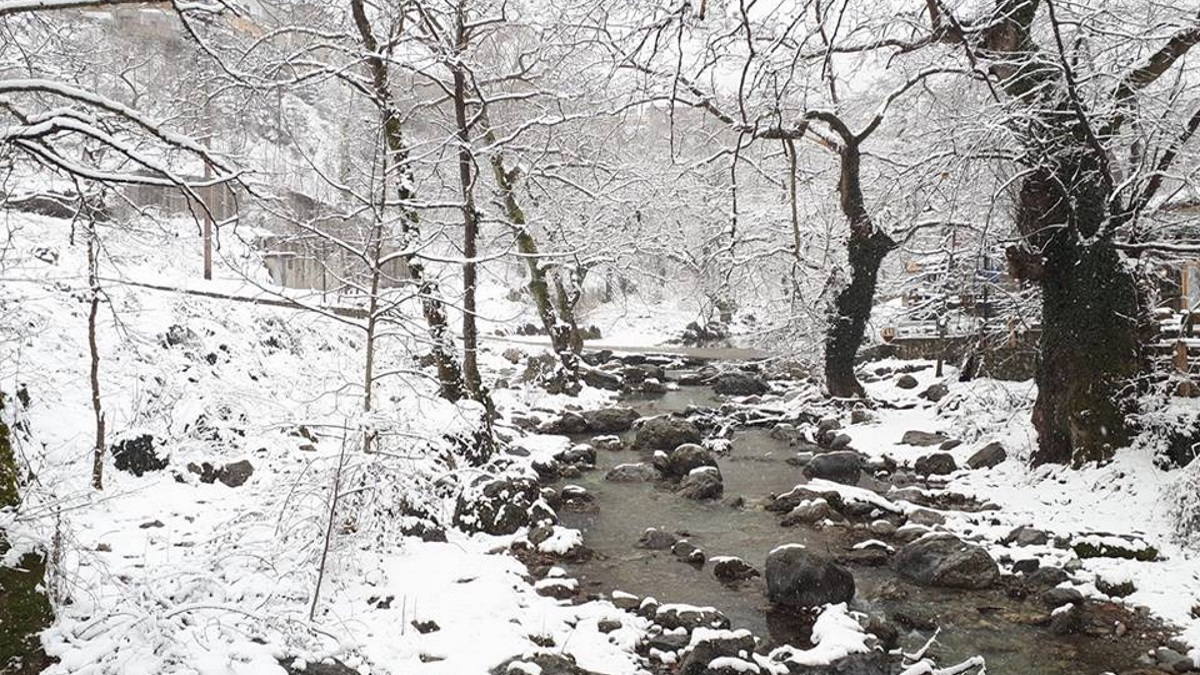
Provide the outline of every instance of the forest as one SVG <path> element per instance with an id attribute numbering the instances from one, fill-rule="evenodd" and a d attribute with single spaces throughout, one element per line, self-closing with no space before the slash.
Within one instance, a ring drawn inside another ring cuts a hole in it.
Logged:
<path id="1" fill-rule="evenodd" d="M 0 673 L 64 675 L 987 675 L 1200 673 L 1200 311 L 1200 23 L 1200 0 L 0 0 Z"/>

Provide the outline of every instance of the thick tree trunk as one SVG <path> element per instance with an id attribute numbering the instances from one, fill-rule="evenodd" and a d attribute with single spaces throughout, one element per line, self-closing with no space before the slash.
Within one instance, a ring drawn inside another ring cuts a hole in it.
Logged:
<path id="1" fill-rule="evenodd" d="M 1074 178 L 1099 176 L 1093 166 L 1065 161 L 1057 172 L 1046 169 L 1033 172 L 1025 179 L 1019 197 L 1018 224 L 1026 240 L 1042 252 L 1039 256 L 1013 249 L 1008 256 L 1020 270 L 1042 284 L 1042 335 L 1036 381 L 1039 389 L 1032 419 L 1040 441 L 1031 459 L 1033 464 L 1057 463 L 1077 465 L 1111 458 L 1116 448 L 1126 445 L 1132 436 L 1127 419 L 1130 384 L 1144 364 L 1141 333 L 1143 311 L 1136 278 L 1110 240 L 1103 237 L 1084 243 L 1102 229 L 1105 217 L 1102 207 L 1110 190 L 1099 180 Z"/>
<path id="2" fill-rule="evenodd" d="M 1126 445 L 1132 437 L 1126 415 L 1127 387 L 1139 371 L 1142 361 L 1138 319 L 1140 312 L 1135 278 L 1110 244 L 1098 244 L 1082 249 L 1076 261 L 1047 264 L 1043 288 L 1041 358 L 1036 374 L 1038 394 L 1032 418 L 1040 440 L 1031 463 L 1070 463 L 1074 465 L 1111 458 L 1116 448 Z"/>
<path id="3" fill-rule="evenodd" d="M 880 230 L 866 236 L 852 236 L 848 245 L 851 278 L 849 282 L 837 295 L 831 308 L 825 343 L 825 365 L 826 385 L 831 396 L 842 398 L 865 396 L 864 392 L 854 373 L 855 358 L 864 338 L 866 325 L 872 310 L 879 269 L 883 260 L 895 246 L 895 242 Z"/>

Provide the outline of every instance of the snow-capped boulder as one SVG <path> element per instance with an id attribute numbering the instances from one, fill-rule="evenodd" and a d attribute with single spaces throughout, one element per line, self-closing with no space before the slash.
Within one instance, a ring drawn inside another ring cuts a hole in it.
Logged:
<path id="1" fill-rule="evenodd" d="M 489 478 L 485 477 L 462 492 L 457 501 L 453 521 L 455 526 L 467 532 L 481 532 L 493 535 L 513 534 L 520 528 L 532 523 L 553 522 L 557 518 L 541 498 L 541 491 L 536 481 L 526 478 Z"/>
<path id="2" fill-rule="evenodd" d="M 718 464 L 710 451 L 697 444 L 686 443 L 677 447 L 669 453 L 664 472 L 670 477 L 677 478 L 684 478 L 695 469 L 706 466 L 716 468 Z"/>
<path id="3" fill-rule="evenodd" d="M 958 468 L 953 456 L 945 452 L 936 452 L 918 458 L 914 464 L 914 471 L 919 475 L 927 476 L 932 475 L 947 475 L 954 472 Z"/>
<path id="4" fill-rule="evenodd" d="M 680 483 L 679 494 L 686 498 L 696 500 L 716 499 L 723 495 L 723 480 L 718 469 L 713 466 L 701 466 L 691 471 Z"/>
<path id="5" fill-rule="evenodd" d="M 636 437 L 636 445 L 640 447 L 664 450 L 673 450 L 681 445 L 688 444 L 698 444 L 702 441 L 699 429 L 691 422 L 685 419 L 675 417 L 663 416 L 649 419 L 638 430 Z"/>
<path id="6" fill-rule="evenodd" d="M 625 463 L 616 466 L 606 474 L 605 480 L 612 482 L 624 483 L 651 482 L 657 481 L 662 477 L 658 469 L 648 463 Z"/>
<path id="7" fill-rule="evenodd" d="M 634 422 L 639 418 L 639 414 L 631 408 L 621 407 L 611 407 L 582 412 L 581 416 L 587 421 L 588 431 L 595 433 L 610 433 L 627 431 L 632 428 Z"/>
<path id="8" fill-rule="evenodd" d="M 742 558 L 727 556 L 712 558 L 714 576 L 723 583 L 732 583 L 747 580 L 754 577 L 760 576 L 760 572 Z"/>
<path id="9" fill-rule="evenodd" d="M 773 549 L 767 557 L 765 572 L 768 598 L 772 604 L 796 608 L 820 607 L 821 605 L 848 602 L 854 598 L 855 584 L 852 574 L 842 567 L 809 551 L 801 545 L 791 544 Z"/>
<path id="10" fill-rule="evenodd" d="M 857 452 L 844 450 L 825 453 L 815 456 L 804 468 L 804 475 L 811 479 L 824 479 L 848 485 L 853 485 L 857 483 L 861 475 L 863 457 Z"/>
<path id="11" fill-rule="evenodd" d="M 719 374 L 712 387 L 717 394 L 741 396 L 760 395 L 769 392 L 769 385 L 759 376 L 739 371 L 732 371 Z"/>
<path id="12" fill-rule="evenodd" d="M 999 569 L 996 562 L 984 548 L 964 542 L 950 534 L 937 534 L 923 537 L 902 547 L 893 558 L 893 567 L 900 574 L 920 584 L 928 586 L 970 589 L 986 588 L 995 584 L 999 577 Z"/>

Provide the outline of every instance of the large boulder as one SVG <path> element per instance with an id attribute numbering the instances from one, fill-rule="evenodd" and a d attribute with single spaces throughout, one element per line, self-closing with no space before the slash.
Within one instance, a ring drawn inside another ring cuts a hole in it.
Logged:
<path id="1" fill-rule="evenodd" d="M 680 483 L 679 494 L 686 498 L 696 500 L 720 499 L 723 493 L 723 482 L 720 472 L 716 467 L 702 466 L 691 471 Z"/>
<path id="2" fill-rule="evenodd" d="M 583 368 L 581 371 L 581 378 L 587 385 L 598 389 L 602 389 L 612 391 L 620 391 L 623 385 L 623 381 L 619 375 L 595 368 Z"/>
<path id="3" fill-rule="evenodd" d="M 678 478 L 684 478 L 695 469 L 702 467 L 718 467 L 717 463 L 711 452 L 700 445 L 688 443 L 679 446 L 669 453 L 665 466 L 665 472 L 669 477 Z"/>
<path id="4" fill-rule="evenodd" d="M 918 458 L 914 464 L 914 471 L 919 475 L 927 476 L 932 475 L 947 475 L 957 470 L 957 465 L 952 455 L 945 452 L 936 452 Z"/>
<path id="5" fill-rule="evenodd" d="M 701 434 L 696 425 L 685 419 L 667 416 L 662 416 L 649 419 L 638 429 L 635 441 L 636 445 L 640 447 L 663 450 L 673 450 L 683 444 L 699 444 L 701 440 Z"/>
<path id="6" fill-rule="evenodd" d="M 811 479 L 818 478 L 849 485 L 854 485 L 858 482 L 861 475 L 863 460 L 859 453 L 852 451 L 834 451 L 815 456 L 805 467 L 803 471 L 805 476 Z"/>
<path id="7" fill-rule="evenodd" d="M 522 527 L 541 522 L 552 522 L 556 519 L 553 513 L 541 498 L 540 487 L 536 481 L 528 478 L 500 478 L 482 477 L 458 497 L 452 524 L 466 532 L 481 532 L 493 535 L 503 535 L 512 534 Z"/>
<path id="8" fill-rule="evenodd" d="M 848 602 L 853 599 L 855 592 L 855 582 L 850 572 L 828 560 L 812 553 L 801 545 L 791 544 L 774 549 L 767 557 L 765 571 L 768 598 L 772 604 L 795 608 L 819 607 L 826 604 Z"/>
<path id="9" fill-rule="evenodd" d="M 612 407 L 582 412 L 582 417 L 586 420 L 589 432 L 598 433 L 610 433 L 627 431 L 632 428 L 634 422 L 639 418 L 639 414 L 631 408 L 619 407 Z"/>
<path id="10" fill-rule="evenodd" d="M 994 441 L 984 446 L 977 451 L 966 460 L 966 465 L 973 469 L 992 468 L 1004 462 L 1007 458 L 1007 454 L 1003 445 L 999 442 Z"/>
<path id="11" fill-rule="evenodd" d="M 733 371 L 719 374 L 712 385 L 716 394 L 742 396 L 761 395 L 769 391 L 769 387 L 765 381 L 758 376 L 739 371 Z"/>
<path id="12" fill-rule="evenodd" d="M 624 463 L 616 466 L 606 474 L 605 480 L 612 482 L 625 483 L 652 482 L 659 480 L 662 476 L 654 466 L 646 463 Z"/>
<path id="13" fill-rule="evenodd" d="M 916 430 L 909 430 L 904 433 L 901 440 L 901 444 L 921 447 L 925 447 L 939 445 L 950 439 L 949 437 L 941 433 L 933 433 Z"/>
<path id="14" fill-rule="evenodd" d="M 1000 575 L 998 565 L 985 549 L 975 545 L 966 543 L 949 534 L 927 535 L 902 547 L 893 558 L 893 567 L 899 574 L 925 586 L 973 589 L 987 588 L 995 584 Z"/>

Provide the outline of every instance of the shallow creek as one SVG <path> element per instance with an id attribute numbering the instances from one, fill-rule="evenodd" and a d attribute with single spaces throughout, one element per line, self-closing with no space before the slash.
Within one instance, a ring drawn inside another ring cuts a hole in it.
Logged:
<path id="1" fill-rule="evenodd" d="M 777 515 L 763 509 L 771 493 L 780 494 L 805 481 L 799 469 L 784 462 L 792 454 L 786 443 L 771 439 L 764 430 L 738 430 L 733 439 L 733 452 L 718 459 L 725 486 L 725 498 L 743 496 L 746 506 L 737 509 L 719 501 L 700 503 L 677 496 L 666 485 L 605 482 L 604 474 L 618 464 L 650 459 L 650 450 L 599 451 L 596 470 L 562 483 L 583 486 L 596 497 L 598 509 L 590 513 L 561 513 L 563 524 L 583 530 L 585 544 L 597 553 L 593 560 L 570 569 L 591 593 L 609 594 L 613 589 L 656 598 L 659 602 L 714 606 L 730 618 L 735 628 L 745 628 L 777 642 L 803 643 L 790 620 L 770 612 L 761 577 L 731 589 L 714 579 L 711 563 L 699 568 L 677 560 L 669 551 L 649 551 L 633 546 L 647 527 L 682 533 L 709 556 L 739 556 L 761 571 L 768 552 L 781 544 L 798 543 L 833 557 L 845 553 L 849 545 L 872 537 L 865 533 L 848 534 L 844 529 L 781 528 Z M 886 567 L 850 566 L 858 587 L 853 609 L 886 614 L 900 630 L 901 644 L 908 652 L 919 648 L 933 631 L 905 627 L 937 624 L 942 629 L 933 653 L 944 666 L 977 654 L 985 657 L 991 675 L 1082 675 L 1135 668 L 1138 656 L 1157 644 L 1154 638 L 1140 639 L 1136 626 L 1123 637 L 1056 636 L 1046 629 L 1020 623 L 1044 611 L 1033 597 L 1023 601 L 1011 599 L 1004 590 L 968 591 L 921 588 L 904 581 Z M 644 416 L 684 410 L 690 404 L 715 407 L 722 400 L 706 387 L 682 387 L 661 397 L 624 400 Z"/>

